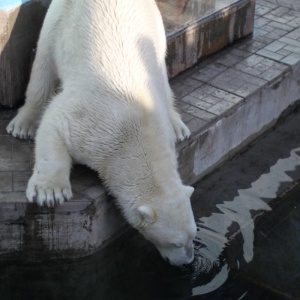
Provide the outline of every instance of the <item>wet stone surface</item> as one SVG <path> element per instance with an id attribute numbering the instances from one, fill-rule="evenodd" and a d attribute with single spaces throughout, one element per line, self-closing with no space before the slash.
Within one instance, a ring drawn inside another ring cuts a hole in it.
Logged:
<path id="1" fill-rule="evenodd" d="M 166 57 L 168 73 L 171 78 L 197 63 L 198 60 L 202 60 L 238 40 L 250 35 L 253 31 L 253 25 L 255 9 L 255 0 L 215 0 L 205 1 L 197 0 L 187 1 L 157 1 L 159 7 L 162 13 L 163 19 L 165 25 L 168 43 L 167 59 Z M 234 64 L 234 58 L 228 60 Z"/>

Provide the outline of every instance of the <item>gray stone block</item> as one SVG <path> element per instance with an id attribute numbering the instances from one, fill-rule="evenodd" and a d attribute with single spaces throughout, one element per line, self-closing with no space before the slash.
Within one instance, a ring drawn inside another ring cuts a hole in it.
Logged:
<path id="1" fill-rule="evenodd" d="M 210 0 L 208 1 L 180 1 L 181 5 L 186 16 L 176 16 L 175 12 L 172 19 L 171 12 L 163 14 L 165 24 L 167 29 L 168 46 L 167 65 L 170 79 L 190 67 L 199 61 L 219 51 L 223 48 L 236 41 L 251 34 L 253 30 L 255 10 L 255 0 L 220 1 L 216 0 Z M 234 64 L 238 59 L 232 55 L 224 62 L 230 64 Z M 158 1 L 158 5 L 162 2 L 161 6 L 166 1 Z M 203 17 L 194 17 L 197 13 Z"/>

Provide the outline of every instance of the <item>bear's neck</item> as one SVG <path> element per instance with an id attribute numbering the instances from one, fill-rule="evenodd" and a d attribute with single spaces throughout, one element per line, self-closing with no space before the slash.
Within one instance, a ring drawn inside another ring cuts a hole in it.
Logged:
<path id="1" fill-rule="evenodd" d="M 174 194 L 175 196 L 183 185 L 177 170 L 177 165 L 176 154 L 170 142 L 166 141 L 162 143 L 159 143 L 159 147 L 150 144 L 144 140 L 142 144 L 138 142 L 133 145 L 129 145 L 128 149 L 124 149 L 111 157 L 106 165 L 109 166 L 101 176 L 104 177 L 106 183 L 110 191 L 117 199 L 117 201 L 123 210 L 129 209 L 135 205 L 149 204 L 156 199 L 170 198 Z"/>

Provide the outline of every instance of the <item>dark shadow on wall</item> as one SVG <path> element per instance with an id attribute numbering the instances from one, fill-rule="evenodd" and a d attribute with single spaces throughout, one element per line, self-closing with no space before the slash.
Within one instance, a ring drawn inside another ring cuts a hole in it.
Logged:
<path id="1" fill-rule="evenodd" d="M 27 83 L 28 85 L 33 54 L 33 50 L 36 46 L 42 24 L 48 7 L 51 0 L 46 0 L 42 1 L 31 1 L 22 5 L 14 10 L 10 11 L 0 11 L 0 24 L 8 25 L 6 26 L 0 26 L 0 30 L 4 27 L 4 32 L 0 33 L 0 107 L 11 107 L 20 105 L 24 99 Z"/>

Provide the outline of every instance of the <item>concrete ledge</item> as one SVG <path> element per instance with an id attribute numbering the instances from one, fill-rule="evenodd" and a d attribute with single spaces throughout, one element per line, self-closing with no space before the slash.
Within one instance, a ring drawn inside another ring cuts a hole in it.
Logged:
<path id="1" fill-rule="evenodd" d="M 181 72 L 191 67 L 199 61 L 217 52 L 237 40 L 247 36 L 253 32 L 255 5 L 255 0 L 237 0 L 225 1 L 212 0 L 208 1 L 191 1 L 188 3 L 181 1 L 181 8 L 169 5 L 168 9 L 163 10 L 164 1 L 158 3 L 162 10 L 165 24 L 167 32 L 168 46 L 167 64 L 169 77 L 172 78 Z M 177 26 L 171 22 L 177 14 L 177 19 Z"/>
<path id="2" fill-rule="evenodd" d="M 179 154 L 179 170 L 184 181 L 190 184 L 194 183 L 222 162 L 271 126 L 285 109 L 300 99 L 300 63 L 299 48 L 295 46 L 300 42 L 300 31 L 298 24 L 300 17 L 300 6 L 297 11 L 290 2 L 283 7 L 270 1 L 258 0 L 254 36 L 235 44 L 185 72 L 170 82 L 178 99 L 178 107 L 184 120 L 192 131 L 192 138 L 177 146 Z M 103 243 L 126 226 L 124 220 L 104 192 L 100 182 L 95 173 L 82 166 L 75 167 L 72 173 L 71 181 L 76 197 L 64 206 L 52 209 L 38 208 L 31 204 L 26 203 L 24 193 L 27 181 L 31 173 L 33 145 L 29 142 L 12 138 L 6 134 L 5 128 L 15 111 L 0 111 L 0 236 L 0 257 L 12 256 L 17 253 L 41 257 L 78 257 L 95 252 Z"/>
<path id="3" fill-rule="evenodd" d="M 179 167 L 182 177 L 186 183 L 193 184 L 221 163 L 273 125 L 284 110 L 300 99 L 300 89 L 299 85 L 300 71 L 300 63 L 293 70 L 286 65 L 281 74 L 247 97 L 243 98 L 235 105 L 231 109 L 225 110 L 221 117 L 215 119 L 201 130 L 193 135 L 193 141 L 179 146 Z"/>
<path id="4" fill-rule="evenodd" d="M 97 174 L 82 166 L 77 166 L 72 173 L 72 180 L 74 195 L 72 200 L 59 207 L 51 208 L 41 208 L 27 202 L 24 191 L 20 192 L 0 192 L 0 257 L 9 257 L 18 253 L 26 253 L 26 256 L 37 258 L 79 257 L 94 253 L 101 245 L 123 227 L 125 227 L 125 222 L 117 210 L 110 197 L 106 195 L 103 187 L 99 184 L 99 180 Z M 13 172 L 13 181 L 16 187 L 16 182 L 20 183 L 20 179 L 22 172 Z"/>

